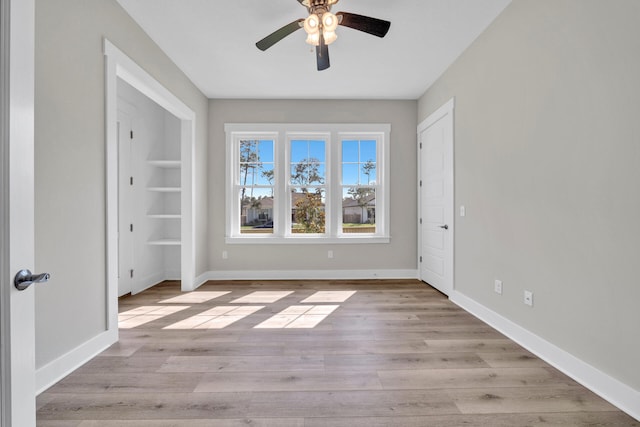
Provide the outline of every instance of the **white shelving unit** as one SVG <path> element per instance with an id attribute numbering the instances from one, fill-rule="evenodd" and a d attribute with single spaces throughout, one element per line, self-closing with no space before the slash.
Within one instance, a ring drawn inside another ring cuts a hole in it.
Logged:
<path id="1" fill-rule="evenodd" d="M 155 246 L 180 246 L 182 242 L 178 239 L 172 239 L 166 238 L 168 239 L 151 240 L 147 242 L 148 245 Z"/>
<path id="2" fill-rule="evenodd" d="M 147 187 L 147 191 L 151 193 L 151 200 L 149 211 L 146 216 L 148 221 L 158 221 L 164 224 L 151 228 L 156 230 L 147 242 L 148 245 L 155 246 L 181 246 L 180 231 L 180 222 L 182 218 L 180 211 L 180 194 L 182 190 L 180 184 L 181 160 L 154 160 L 146 161 L 150 169 L 149 182 L 154 184 Z"/>
<path id="3" fill-rule="evenodd" d="M 148 160 L 147 162 L 149 165 L 161 168 L 174 169 L 180 169 L 181 167 L 181 161 L 179 160 Z"/>

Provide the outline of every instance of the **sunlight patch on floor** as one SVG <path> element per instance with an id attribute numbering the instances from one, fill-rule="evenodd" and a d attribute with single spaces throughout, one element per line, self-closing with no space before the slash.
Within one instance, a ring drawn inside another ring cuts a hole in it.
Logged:
<path id="1" fill-rule="evenodd" d="M 232 301 L 230 303 L 262 303 L 264 304 L 273 303 L 293 293 L 295 291 L 257 291 L 249 294 L 245 296 Z"/>
<path id="2" fill-rule="evenodd" d="M 123 312 L 118 315 L 119 328 L 124 329 L 130 329 L 162 318 L 186 309 L 190 308 L 190 306 L 142 306 L 131 310 Z"/>
<path id="3" fill-rule="evenodd" d="M 298 305 L 291 306 L 254 327 L 254 328 L 265 329 L 300 328 L 314 328 L 340 306 L 336 305 L 324 305 L 320 306 L 310 305 Z"/>
<path id="4" fill-rule="evenodd" d="M 160 301 L 158 302 L 162 304 L 167 303 L 177 303 L 188 304 L 203 303 L 222 296 L 230 293 L 230 291 L 215 292 L 203 291 L 195 291 L 176 296 L 165 300 Z"/>
<path id="5" fill-rule="evenodd" d="M 305 299 L 300 302 L 305 303 L 324 303 L 345 302 L 349 298 L 357 292 L 355 291 L 319 291 Z"/>
<path id="6" fill-rule="evenodd" d="M 218 306 L 163 328 L 164 329 L 221 329 L 249 316 L 265 307 L 263 306 Z"/>

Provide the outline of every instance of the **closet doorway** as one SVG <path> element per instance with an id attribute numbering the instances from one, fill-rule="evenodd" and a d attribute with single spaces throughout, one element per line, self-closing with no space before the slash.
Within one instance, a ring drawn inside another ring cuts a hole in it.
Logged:
<path id="1" fill-rule="evenodd" d="M 106 188 L 107 198 L 106 215 L 107 219 L 106 242 L 107 278 L 107 329 L 117 337 L 118 325 L 118 305 L 120 265 L 119 225 L 133 233 L 133 269 L 132 294 L 167 278 L 180 279 L 182 291 L 191 291 L 195 288 L 194 183 L 193 171 L 195 136 L 195 113 L 179 99 L 109 41 L 104 39 L 104 50 L 106 65 Z M 130 104 L 133 139 L 131 153 L 134 189 L 132 222 L 119 224 L 119 186 L 122 181 L 119 176 L 119 133 L 126 135 L 127 130 L 118 128 L 118 111 L 127 110 L 125 102 Z M 121 95 L 130 89 L 142 96 L 140 105 Z M 163 263 L 161 270 L 152 268 L 153 263 L 161 258 Z M 155 116 L 153 120 L 145 121 L 146 115 Z M 146 138 L 146 142 L 135 145 Z M 162 123 L 152 125 L 156 120 Z"/>

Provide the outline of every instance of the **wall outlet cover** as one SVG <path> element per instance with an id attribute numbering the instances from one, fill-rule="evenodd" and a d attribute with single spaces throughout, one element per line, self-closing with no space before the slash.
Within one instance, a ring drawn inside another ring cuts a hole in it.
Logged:
<path id="1" fill-rule="evenodd" d="M 502 287 L 503 285 L 501 280 L 495 280 L 494 285 L 494 291 L 498 294 L 502 295 L 503 287 Z"/>
<path id="2" fill-rule="evenodd" d="M 533 307 L 533 293 L 530 291 L 525 290 L 524 293 L 524 301 L 525 305 L 527 305 L 531 307 Z"/>

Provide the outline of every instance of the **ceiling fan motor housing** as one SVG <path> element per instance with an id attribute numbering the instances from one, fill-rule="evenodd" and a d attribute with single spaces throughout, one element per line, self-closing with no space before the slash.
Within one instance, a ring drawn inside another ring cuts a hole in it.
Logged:
<path id="1" fill-rule="evenodd" d="M 330 11 L 333 4 L 337 3 L 338 0 L 305 0 L 302 4 L 308 8 L 309 13 L 313 13 L 317 15 L 321 16 L 325 13 Z"/>

